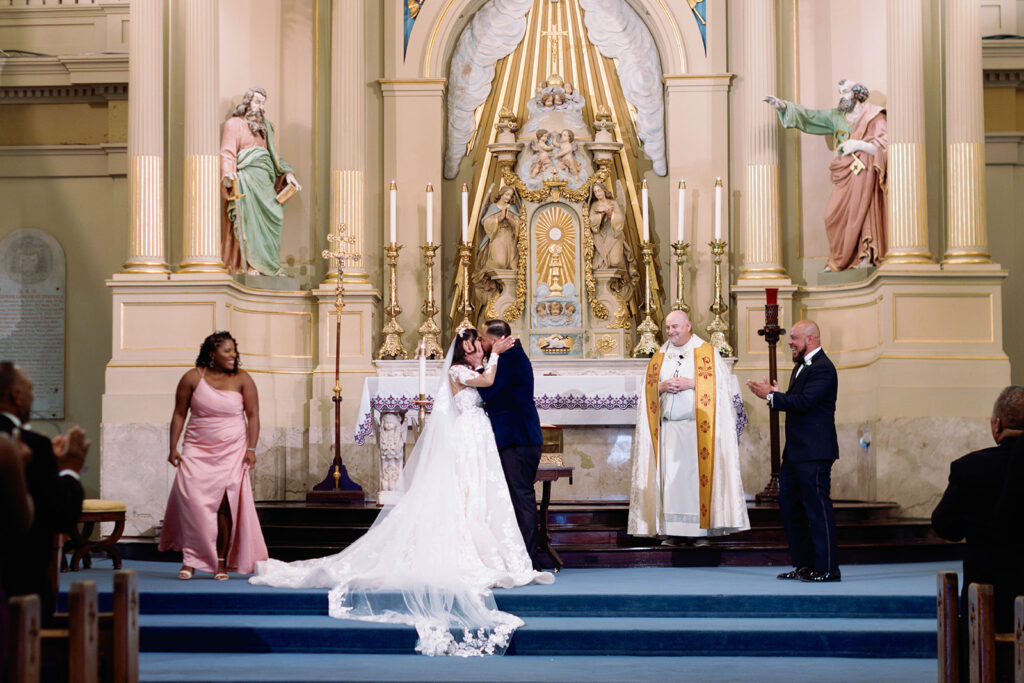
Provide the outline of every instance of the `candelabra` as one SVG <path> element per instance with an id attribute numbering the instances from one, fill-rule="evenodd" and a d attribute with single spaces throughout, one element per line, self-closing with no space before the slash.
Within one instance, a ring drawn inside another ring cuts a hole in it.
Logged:
<path id="1" fill-rule="evenodd" d="M 377 355 L 378 360 L 404 360 L 409 357 L 400 339 L 405 330 L 397 322 L 397 316 L 403 311 L 398 303 L 397 284 L 397 274 L 396 270 L 399 250 L 403 247 L 394 242 L 385 246 L 389 270 L 389 304 L 384 310 L 388 317 L 382 329 L 384 339 Z"/>
<path id="2" fill-rule="evenodd" d="M 466 241 L 460 243 L 458 247 L 458 252 L 460 260 L 460 267 L 462 278 L 462 299 L 461 309 L 463 313 L 463 318 L 456 329 L 458 331 L 473 326 L 471 321 L 472 317 L 473 309 L 471 301 L 470 290 L 471 279 L 470 274 L 470 266 L 473 248 L 471 242 Z"/>
<path id="3" fill-rule="evenodd" d="M 417 348 L 417 359 L 419 362 L 419 376 L 420 384 L 417 398 L 411 402 L 418 407 L 418 418 L 417 431 L 421 434 L 426 422 L 427 407 L 432 401 L 425 392 L 425 360 L 429 357 L 427 345 L 425 338 L 421 340 Z"/>
<path id="4" fill-rule="evenodd" d="M 690 307 L 685 301 L 685 259 L 689 244 L 681 240 L 671 244 L 675 257 L 677 272 L 677 294 L 675 303 L 673 309 L 689 313 Z"/>
<path id="5" fill-rule="evenodd" d="M 344 245 L 355 243 L 356 238 L 347 234 L 347 227 L 342 225 L 337 234 L 328 234 L 327 239 L 332 248 L 321 251 L 325 260 L 335 259 L 337 263 L 337 273 L 335 303 L 336 318 L 335 341 L 335 380 L 332 399 L 334 406 L 334 452 L 332 462 L 324 479 L 307 492 L 307 502 L 331 502 L 341 500 L 363 500 L 365 496 L 361 487 L 351 480 L 342 461 L 340 447 L 342 389 L 340 383 L 340 363 L 341 319 L 344 306 L 344 267 L 350 262 L 357 262 L 360 258 L 359 254 L 346 253 Z"/>
<path id="6" fill-rule="evenodd" d="M 720 239 L 713 239 L 709 244 L 712 251 L 714 267 L 714 298 L 709 310 L 715 317 L 707 328 L 710 333 L 710 342 L 722 357 L 733 357 L 733 350 L 727 339 L 728 325 L 722 317 L 729 309 L 723 297 L 721 266 L 722 258 L 727 242 Z"/>
<path id="7" fill-rule="evenodd" d="M 653 243 L 645 240 L 641 245 L 645 274 L 645 320 L 637 327 L 640 337 L 633 351 L 633 357 L 648 357 L 657 352 L 659 347 L 656 337 L 659 329 L 651 317 L 652 304 L 651 299 L 651 274 L 653 258 Z"/>
<path id="8" fill-rule="evenodd" d="M 434 316 L 439 312 L 434 300 L 433 285 L 433 273 L 434 259 L 439 245 L 429 242 L 421 248 L 424 254 L 424 262 L 426 273 L 426 298 L 421 310 L 425 318 L 423 323 L 418 330 L 421 339 L 420 346 L 424 348 L 426 359 L 440 359 L 445 355 L 439 343 L 439 337 L 442 331 L 434 320 Z"/>

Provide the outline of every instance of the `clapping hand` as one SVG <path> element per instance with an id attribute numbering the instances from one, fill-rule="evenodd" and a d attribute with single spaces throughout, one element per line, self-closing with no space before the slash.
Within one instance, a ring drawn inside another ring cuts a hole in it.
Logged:
<path id="1" fill-rule="evenodd" d="M 82 469 L 91 443 L 86 437 L 84 429 L 76 425 L 66 432 L 53 438 L 52 443 L 54 454 L 58 462 L 59 469 L 63 470 L 68 469 L 78 473 Z"/>
<path id="2" fill-rule="evenodd" d="M 749 380 L 746 381 L 747 386 L 758 398 L 763 399 L 767 398 L 767 394 L 779 391 L 779 387 L 777 381 L 769 381 L 767 377 L 764 377 L 761 381 Z"/>

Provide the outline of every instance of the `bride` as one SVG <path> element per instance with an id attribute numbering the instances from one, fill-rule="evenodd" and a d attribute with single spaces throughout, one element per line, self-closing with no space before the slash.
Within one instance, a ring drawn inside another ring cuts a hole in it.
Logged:
<path id="1" fill-rule="evenodd" d="M 328 587 L 329 614 L 333 617 L 414 625 L 419 636 L 416 651 L 429 655 L 473 656 L 504 653 L 514 630 L 525 623 L 519 617 L 498 610 L 490 588 L 554 582 L 553 574 L 535 571 L 518 528 L 491 426 L 476 388 L 490 386 L 495 378 L 498 354 L 512 346 L 511 336 L 495 343 L 483 374 L 473 370 L 483 362 L 483 352 L 475 329 L 461 329 L 450 348 L 434 400 L 434 408 L 401 476 L 399 503 L 384 508 L 368 532 L 342 552 L 327 557 L 289 563 L 271 559 L 258 564 L 250 583 L 291 588 Z"/>

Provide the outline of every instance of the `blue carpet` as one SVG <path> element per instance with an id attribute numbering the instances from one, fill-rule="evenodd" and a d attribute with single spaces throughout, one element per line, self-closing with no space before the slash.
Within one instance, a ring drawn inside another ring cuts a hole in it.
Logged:
<path id="1" fill-rule="evenodd" d="M 330 680 L 752 680 L 917 680 L 935 678 L 935 573 L 961 569 L 958 562 L 844 566 L 843 582 L 818 585 L 776 580 L 779 567 L 570 569 L 558 574 L 555 584 L 494 591 L 498 606 L 527 620 L 515 635 L 507 657 L 455 661 L 412 656 L 416 632 L 405 626 L 332 619 L 326 615 L 326 591 L 280 589 L 249 585 L 240 575 L 219 583 L 202 574 L 187 582 L 176 579 L 177 564 L 155 562 L 126 562 L 140 577 L 141 642 L 144 680 L 221 681 Z M 96 580 L 104 610 L 109 606 L 111 582 L 110 562 L 97 561 L 93 569 L 60 576 L 64 592 L 73 580 Z"/>
<path id="2" fill-rule="evenodd" d="M 699 681 L 705 683 L 733 683 L 738 680 L 756 683 L 794 683 L 826 681 L 830 683 L 911 683 L 936 680 L 936 660 L 912 659 L 858 660 L 829 658 L 773 658 L 745 657 L 715 658 L 693 657 L 501 657 L 468 659 L 423 657 L 412 655 L 325 655 L 321 654 L 281 655 L 237 654 L 226 655 L 153 653 L 141 655 L 140 678 L 144 683 L 250 683 L 254 681 L 301 683 L 327 681 L 400 682 L 404 683 L 446 681 L 454 683 L 489 681 L 496 683 L 558 681 L 569 683 L 617 683 L 627 681 L 658 683 Z"/>

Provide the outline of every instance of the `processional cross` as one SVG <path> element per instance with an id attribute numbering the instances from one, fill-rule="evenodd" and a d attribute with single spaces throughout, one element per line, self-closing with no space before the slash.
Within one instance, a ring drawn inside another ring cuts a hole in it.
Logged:
<path id="1" fill-rule="evenodd" d="M 569 37 L 569 32 L 557 26 L 546 31 L 541 30 L 541 36 L 547 37 L 550 48 L 551 73 L 558 71 L 558 50 L 560 43 L 561 36 Z"/>
<path id="2" fill-rule="evenodd" d="M 337 263 L 337 271 L 335 305 L 336 316 L 335 355 L 335 380 L 332 399 L 334 406 L 334 454 L 328 474 L 307 496 L 308 501 L 311 497 L 319 499 L 327 497 L 363 500 L 364 494 L 360 486 L 350 479 L 341 458 L 340 445 L 342 389 L 340 383 L 340 362 L 341 316 L 344 305 L 344 266 L 358 262 L 361 258 L 360 254 L 346 251 L 346 246 L 356 243 L 356 236 L 349 235 L 347 226 L 341 225 L 337 233 L 328 234 L 327 239 L 331 248 L 322 251 L 322 258 L 326 260 L 335 259 Z"/>

